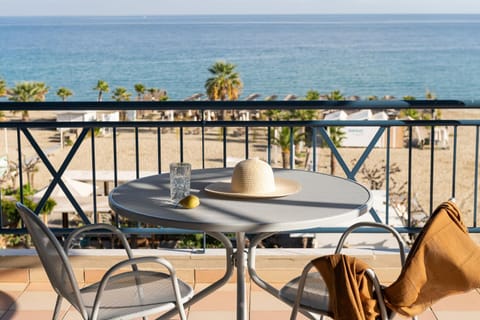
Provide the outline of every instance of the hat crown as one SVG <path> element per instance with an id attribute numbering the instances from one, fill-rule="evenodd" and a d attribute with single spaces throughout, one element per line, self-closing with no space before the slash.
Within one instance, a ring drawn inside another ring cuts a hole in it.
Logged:
<path id="1" fill-rule="evenodd" d="M 257 194 L 262 194 L 275 192 L 275 181 L 272 169 L 268 163 L 257 159 L 248 159 L 240 162 L 235 166 L 232 176 L 231 185 L 231 190 L 238 193 Z"/>

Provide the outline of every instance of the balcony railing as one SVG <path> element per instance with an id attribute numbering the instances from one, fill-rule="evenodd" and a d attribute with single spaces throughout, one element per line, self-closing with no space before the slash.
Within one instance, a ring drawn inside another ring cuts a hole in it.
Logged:
<path id="1" fill-rule="evenodd" d="M 244 101 L 226 102 L 198 101 L 132 102 L 54 102 L 32 103 L 0 102 L 0 111 L 9 116 L 13 110 L 18 115 L 0 123 L 5 139 L 0 138 L 0 149 L 10 165 L 0 164 L 3 175 L 3 188 L 15 181 L 16 186 L 25 185 L 35 176 L 33 188 L 45 187 L 43 194 L 37 198 L 36 212 L 41 213 L 56 186 L 62 190 L 67 203 L 73 208 L 62 215 L 62 221 L 51 227 L 57 233 L 68 233 L 74 225 L 73 220 L 83 224 L 99 222 L 106 214 L 112 223 L 122 225 L 125 232 L 133 234 L 182 234 L 196 231 L 152 227 L 140 224 L 128 225 L 101 203 L 110 189 L 129 179 L 137 178 L 148 174 L 166 172 L 168 164 L 175 161 L 191 162 L 194 168 L 224 167 L 233 165 L 239 159 L 258 157 L 277 167 L 282 167 L 282 152 L 287 155 L 285 167 L 331 173 L 334 166 L 334 174 L 358 181 L 373 189 L 379 189 L 380 201 L 370 212 L 372 219 L 395 225 L 401 233 L 416 233 L 423 222 L 441 201 L 454 197 L 466 216 L 466 223 L 471 233 L 478 233 L 478 194 L 479 138 L 480 118 L 474 114 L 480 111 L 480 101 L 435 100 L 429 101 L 380 100 L 376 101 Z M 80 173 L 81 179 L 92 184 L 88 203 L 80 202 L 67 182 L 68 178 L 77 178 Z M 21 225 L 13 225 L 4 211 L 0 216 L 0 234 L 25 233 Z M 341 118 L 347 114 L 368 110 L 375 114 L 381 112 L 389 118 Z M 93 111 L 106 115 L 105 120 L 87 121 L 75 119 L 82 112 Z M 127 115 L 132 110 L 137 112 L 137 119 L 115 120 L 107 115 L 118 111 Z M 418 120 L 400 116 L 416 109 L 431 117 Z M 313 228 L 309 233 L 340 232 L 345 228 Z M 313 110 L 316 116 L 309 121 L 293 111 Z M 36 116 L 23 122 L 18 114 L 26 110 Z M 32 197 L 22 188 L 18 188 L 18 197 L 23 201 Z M 219 116 L 232 113 L 235 120 L 211 118 L 215 114 Z M 344 111 L 339 118 L 323 117 L 333 111 Z M 287 145 L 282 148 L 279 144 L 279 135 L 287 135 Z M 282 110 L 291 116 L 277 121 L 278 110 Z M 3 192 L 0 200 L 2 204 L 12 199 Z M 65 112 L 72 112 L 72 119 L 65 121 Z M 63 112 L 64 118 L 54 116 L 58 112 Z M 37 186 L 39 176 L 45 185 Z"/>

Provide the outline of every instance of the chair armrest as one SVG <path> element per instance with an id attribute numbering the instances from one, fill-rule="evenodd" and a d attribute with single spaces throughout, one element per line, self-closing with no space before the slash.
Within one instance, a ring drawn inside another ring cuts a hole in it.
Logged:
<path id="1" fill-rule="evenodd" d="M 291 319 L 296 319 L 300 306 L 305 286 L 307 278 L 308 275 L 310 271 L 314 266 L 312 262 L 309 262 L 304 268 L 301 275 L 298 285 L 297 293 L 294 304 L 292 308 L 291 317 Z"/>
<path id="2" fill-rule="evenodd" d="M 183 309 L 183 305 L 181 303 L 181 295 L 177 277 L 176 272 L 173 266 L 169 261 L 161 257 L 147 256 L 145 257 L 139 257 L 121 261 L 112 266 L 104 275 L 101 280 L 97 291 L 92 311 L 92 318 L 96 319 L 95 318 L 98 313 L 102 296 L 105 289 L 108 284 L 109 279 L 115 274 L 115 272 L 122 268 L 130 265 L 135 266 L 142 263 L 155 263 L 159 264 L 163 266 L 167 269 L 171 279 L 176 301 L 178 307 Z"/>
<path id="3" fill-rule="evenodd" d="M 116 227 L 112 225 L 108 224 L 91 224 L 79 228 L 71 232 L 67 238 L 64 244 L 64 249 L 67 254 L 71 247 L 73 240 L 82 234 L 85 233 L 97 230 L 106 230 L 110 233 L 116 235 L 120 240 L 126 251 L 128 258 L 131 259 L 133 258 L 133 253 L 124 233 Z"/>

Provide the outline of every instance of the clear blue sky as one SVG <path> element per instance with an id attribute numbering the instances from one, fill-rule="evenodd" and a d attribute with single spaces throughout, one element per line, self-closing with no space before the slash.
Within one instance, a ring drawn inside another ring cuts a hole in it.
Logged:
<path id="1" fill-rule="evenodd" d="M 33 16 L 70 15 L 119 15 L 206 14 L 284 14 L 315 13 L 480 13 L 480 0 L 475 0 L 0 0 L 0 16 Z"/>

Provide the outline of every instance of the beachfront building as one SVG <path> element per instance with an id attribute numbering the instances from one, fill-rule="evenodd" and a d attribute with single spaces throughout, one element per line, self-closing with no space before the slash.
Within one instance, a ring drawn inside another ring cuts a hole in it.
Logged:
<path id="1" fill-rule="evenodd" d="M 378 127 L 358 126 L 342 126 L 342 130 L 345 135 L 342 141 L 342 146 L 347 147 L 366 147 L 378 130 Z M 325 115 L 325 120 L 332 120 L 343 121 L 348 120 L 361 121 L 384 120 L 390 119 L 389 115 L 384 111 L 379 111 L 374 113 L 369 108 L 348 113 L 342 109 Z M 404 128 L 400 127 L 394 127 L 391 132 L 390 145 L 391 148 L 403 148 L 405 143 L 404 140 Z M 383 136 L 375 145 L 375 147 L 380 147 L 385 148 L 387 144 L 386 138 Z"/>

